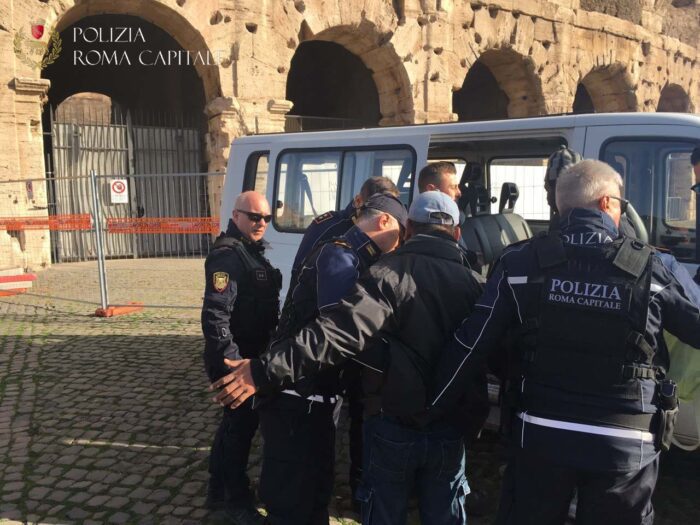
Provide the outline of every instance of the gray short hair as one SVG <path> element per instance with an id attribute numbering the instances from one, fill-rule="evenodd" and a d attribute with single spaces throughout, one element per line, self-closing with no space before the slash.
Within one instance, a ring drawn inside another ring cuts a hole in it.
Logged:
<path id="1" fill-rule="evenodd" d="M 599 200 L 603 197 L 609 195 L 622 197 L 623 193 L 623 179 L 612 167 L 605 163 L 597 160 L 584 160 L 565 170 L 559 177 L 556 184 L 556 205 L 562 215 L 573 208 L 580 208 L 597 209 Z"/>

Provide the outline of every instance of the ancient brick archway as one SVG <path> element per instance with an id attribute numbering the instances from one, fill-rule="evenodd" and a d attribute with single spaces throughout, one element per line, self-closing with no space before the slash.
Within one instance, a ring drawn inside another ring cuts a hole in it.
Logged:
<path id="1" fill-rule="evenodd" d="M 662 89 L 657 107 L 657 112 L 693 112 L 693 110 L 689 95 L 686 92 L 679 84 L 668 84 Z"/>
<path id="2" fill-rule="evenodd" d="M 373 24 L 361 23 L 357 26 L 333 26 L 314 34 L 308 25 L 303 21 L 300 33 L 306 41 L 320 41 L 338 44 L 361 60 L 369 71 L 376 87 L 379 103 L 380 125 L 395 125 L 412 123 L 414 118 L 413 99 L 410 80 L 401 60 L 393 46 L 385 44 L 392 34 L 381 34 Z"/>
<path id="3" fill-rule="evenodd" d="M 298 129 L 308 130 L 340 127 L 377 126 L 381 117 L 378 92 L 370 69 L 365 66 L 361 59 L 339 44 L 333 42 L 320 40 L 309 40 L 301 43 L 296 49 L 287 78 L 286 97 L 293 105 L 288 115 L 295 116 L 290 122 L 289 129 Z"/>
<path id="4" fill-rule="evenodd" d="M 484 52 L 468 71 L 461 89 L 453 93 L 453 112 L 458 115 L 459 120 L 474 120 L 498 118 L 509 118 L 541 115 L 546 113 L 541 81 L 536 72 L 533 60 L 511 49 L 503 49 L 491 49 Z"/>
<path id="5" fill-rule="evenodd" d="M 590 112 L 591 105 L 594 112 L 624 112 L 635 111 L 639 108 L 634 84 L 625 66 L 619 63 L 597 67 L 586 74 L 579 83 L 582 89 L 577 88 L 577 95 L 573 105 L 574 112 Z M 585 106 L 588 111 L 576 111 Z"/>

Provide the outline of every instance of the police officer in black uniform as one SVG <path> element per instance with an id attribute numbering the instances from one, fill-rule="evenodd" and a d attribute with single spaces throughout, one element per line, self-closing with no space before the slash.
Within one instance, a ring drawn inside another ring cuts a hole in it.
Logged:
<path id="1" fill-rule="evenodd" d="M 305 231 L 297 252 L 292 268 L 289 290 L 285 300 L 285 309 L 289 308 L 302 264 L 317 246 L 327 241 L 344 235 L 354 226 L 357 210 L 374 194 L 382 192 L 399 198 L 400 192 L 390 178 L 376 176 L 368 179 L 363 183 L 358 193 L 344 210 L 329 211 L 315 218 Z M 350 455 L 349 484 L 353 495 L 360 481 L 362 473 L 362 426 L 363 408 L 361 397 L 358 365 L 349 364 L 344 370 L 343 379 L 343 396 L 348 402 L 348 413 L 350 421 L 349 432 L 349 451 Z M 355 507 L 359 511 L 357 501 L 353 500 Z M 340 414 L 336 408 L 336 419 Z"/>
<path id="2" fill-rule="evenodd" d="M 665 378 L 669 357 L 662 330 L 667 330 L 695 348 L 700 347 L 700 310 L 686 286 L 671 270 L 651 246 L 619 234 L 618 225 L 627 203 L 622 197 L 622 179 L 609 165 L 587 159 L 566 170 L 557 181 L 556 203 L 561 213 L 560 230 L 508 247 L 500 258 L 472 315 L 461 325 L 435 373 L 435 414 L 448 412 L 488 353 L 498 345 L 507 330 L 515 329 L 520 373 L 509 395 L 515 405 L 511 436 L 513 453 L 504 481 L 499 518 L 501 523 L 547 525 L 564 523 L 574 489 L 578 495 L 576 523 L 633 525 L 653 523 L 651 498 L 658 473 L 659 451 L 668 447 L 677 408 L 674 384 Z"/>
<path id="3" fill-rule="evenodd" d="M 281 275 L 264 256 L 266 244 L 263 237 L 271 216 L 270 207 L 264 196 L 256 192 L 244 192 L 236 199 L 234 211 L 226 232 L 218 237 L 205 263 L 206 283 L 201 320 L 205 341 L 204 360 L 206 372 L 212 383 L 229 372 L 223 358 L 257 357 L 267 346 L 271 332 L 277 324 L 281 283 Z M 224 508 L 236 523 L 244 525 L 261 523 L 263 519 L 255 508 L 246 472 L 251 442 L 258 425 L 258 416 L 249 404 L 238 411 L 223 407 L 223 416 L 212 445 L 209 466 L 210 476 L 207 499 L 210 509 Z"/>
<path id="4" fill-rule="evenodd" d="M 260 484 L 260 497 L 267 508 L 269 524 L 320 525 L 329 523 L 328 508 L 334 484 L 335 438 L 334 410 L 340 391 L 340 379 L 338 370 L 332 370 L 317 377 L 295 383 L 270 399 L 261 398 L 259 410 L 264 445 L 262 470 Z M 342 236 L 321 243 L 310 253 L 301 266 L 297 285 L 290 291 L 291 300 L 283 310 L 275 340 L 285 338 L 295 333 L 308 322 L 342 299 L 354 284 L 358 276 L 385 252 L 392 250 L 398 244 L 407 213 L 404 206 L 396 197 L 386 194 L 374 194 L 359 208 L 356 223 Z"/>

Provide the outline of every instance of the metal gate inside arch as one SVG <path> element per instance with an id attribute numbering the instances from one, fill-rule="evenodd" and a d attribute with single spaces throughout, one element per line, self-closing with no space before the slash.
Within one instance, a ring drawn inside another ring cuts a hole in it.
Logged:
<path id="1" fill-rule="evenodd" d="M 211 234 L 218 231 L 218 219 L 212 218 L 207 189 L 209 178 L 224 175 L 204 173 L 203 167 L 201 118 L 190 115 L 121 111 L 115 107 L 105 109 L 88 105 L 69 111 L 51 111 L 46 160 L 49 197 L 49 215 L 62 217 L 90 215 L 93 219 L 93 230 L 51 231 L 52 262 L 85 261 L 95 259 L 97 255 L 95 227 L 103 231 L 103 251 L 106 258 L 176 257 L 200 256 L 208 253 L 211 243 Z M 90 174 L 94 170 L 96 199 L 93 199 Z"/>

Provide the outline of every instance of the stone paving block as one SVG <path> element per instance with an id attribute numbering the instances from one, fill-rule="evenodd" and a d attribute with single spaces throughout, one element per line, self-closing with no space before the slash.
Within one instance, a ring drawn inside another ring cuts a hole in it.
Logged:
<path id="1" fill-rule="evenodd" d="M 92 484 L 87 487 L 87 491 L 92 494 L 98 494 L 103 493 L 107 490 L 108 486 L 102 483 L 94 483 L 96 484 Z"/>
<path id="2" fill-rule="evenodd" d="M 174 509 L 174 506 L 170 505 L 166 505 L 159 507 L 156 511 L 157 514 L 162 515 L 167 515 L 171 514 Z"/>
<path id="3" fill-rule="evenodd" d="M 66 514 L 68 518 L 75 520 L 83 520 L 89 516 L 91 516 L 89 512 L 79 507 L 75 507 L 70 510 Z"/>
<path id="4" fill-rule="evenodd" d="M 94 496 L 87 501 L 85 505 L 92 507 L 99 507 L 105 504 L 110 498 L 110 497 L 111 496 L 99 494 L 101 495 Z"/>
<path id="5" fill-rule="evenodd" d="M 109 471 L 99 470 L 92 470 L 86 474 L 85 479 L 94 482 L 100 482 L 106 478 L 110 473 Z"/>
<path id="6" fill-rule="evenodd" d="M 181 485 L 179 490 L 181 494 L 192 495 L 200 493 L 204 490 L 204 483 L 200 482 L 188 482 Z"/>
<path id="7" fill-rule="evenodd" d="M 131 510 L 135 513 L 139 515 L 149 515 L 156 505 L 153 503 L 149 503 L 141 501 L 137 501 L 133 506 Z"/>
<path id="8" fill-rule="evenodd" d="M 113 486 L 109 488 L 109 494 L 113 496 L 124 496 L 128 494 L 132 488 L 126 487 Z"/>
<path id="9" fill-rule="evenodd" d="M 80 492 L 76 494 L 75 494 L 68 499 L 69 502 L 80 504 L 92 497 L 89 493 L 84 492 Z"/>
<path id="10" fill-rule="evenodd" d="M 157 489 L 147 496 L 147 500 L 154 501 L 161 503 L 167 501 L 171 496 L 170 491 L 163 489 Z"/>
<path id="11" fill-rule="evenodd" d="M 138 475 L 134 474 L 132 474 L 122 479 L 120 483 L 124 485 L 131 486 L 139 484 L 142 480 L 142 477 Z"/>
<path id="12" fill-rule="evenodd" d="M 61 490 L 55 490 L 48 494 L 47 499 L 51 501 L 57 502 L 61 502 L 65 501 L 70 497 L 71 493 L 67 491 Z"/>
<path id="13" fill-rule="evenodd" d="M 88 475 L 88 471 L 84 469 L 72 468 L 65 473 L 64 476 L 67 479 L 78 481 L 83 479 Z"/>
<path id="14" fill-rule="evenodd" d="M 130 504 L 130 500 L 123 496 L 115 496 L 105 503 L 105 506 L 109 508 L 114 509 L 126 508 Z"/>
<path id="15" fill-rule="evenodd" d="M 143 487 L 138 487 L 128 494 L 129 498 L 134 500 L 139 501 L 145 500 L 147 496 L 153 492 L 153 490 L 149 488 Z"/>
<path id="16" fill-rule="evenodd" d="M 24 483 L 21 481 L 14 481 L 9 483 L 5 483 L 2 487 L 2 491 L 5 492 L 11 492 L 20 490 L 24 487 Z M 4 478 L 7 479 L 7 477 Z"/>
<path id="17" fill-rule="evenodd" d="M 191 507 L 184 506 L 180 507 L 176 507 L 173 511 L 173 515 L 180 517 L 182 517 L 188 515 L 192 512 L 193 508 Z"/>
<path id="18" fill-rule="evenodd" d="M 67 455 L 62 457 L 61 457 L 56 460 L 56 463 L 60 465 L 72 465 L 78 460 L 78 456 L 71 455 Z"/>
<path id="19" fill-rule="evenodd" d="M 51 489 L 46 487 L 36 487 L 29 490 L 28 494 L 29 498 L 34 499 L 42 499 L 49 493 Z"/>
<path id="20" fill-rule="evenodd" d="M 104 458 L 100 459 L 98 459 L 94 464 L 93 466 L 101 469 L 104 468 L 110 467 L 116 463 L 116 460 L 112 459 Z"/>
<path id="21" fill-rule="evenodd" d="M 101 481 L 104 483 L 109 485 L 116 484 L 119 480 L 123 478 L 123 474 L 119 473 L 110 473 Z"/>
<path id="22" fill-rule="evenodd" d="M 122 525 L 127 523 L 130 519 L 130 515 L 126 513 L 122 512 L 118 512 L 110 516 L 108 521 L 117 525 Z"/>

